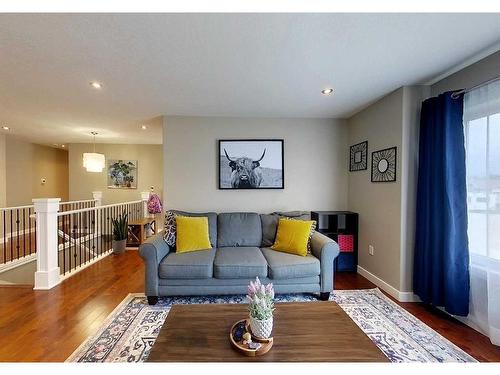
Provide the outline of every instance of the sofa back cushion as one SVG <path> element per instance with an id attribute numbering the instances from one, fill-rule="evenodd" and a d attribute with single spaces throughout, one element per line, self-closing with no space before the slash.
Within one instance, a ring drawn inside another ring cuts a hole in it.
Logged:
<path id="1" fill-rule="evenodd" d="M 286 212 L 275 212 L 271 214 L 261 214 L 262 232 L 262 243 L 261 247 L 270 247 L 274 244 L 276 236 L 278 225 L 279 217 L 284 218 L 283 217 L 301 220 L 310 220 L 310 212 L 306 211 L 290 211 Z"/>
<path id="2" fill-rule="evenodd" d="M 222 213 L 217 216 L 218 226 L 217 231 L 218 235 L 217 244 L 218 247 L 230 247 L 253 246 L 257 247 L 261 246 L 262 240 L 262 230 L 260 216 L 256 213 Z"/>
<path id="3" fill-rule="evenodd" d="M 271 247 L 274 243 L 276 236 L 279 218 L 279 215 L 267 214 L 261 214 L 262 232 L 262 247 Z"/>
<path id="4" fill-rule="evenodd" d="M 210 241 L 212 248 L 217 247 L 217 214 L 213 212 L 201 213 L 188 212 L 175 210 L 171 211 L 176 215 L 191 217 L 207 217 L 208 219 L 209 235 Z"/>

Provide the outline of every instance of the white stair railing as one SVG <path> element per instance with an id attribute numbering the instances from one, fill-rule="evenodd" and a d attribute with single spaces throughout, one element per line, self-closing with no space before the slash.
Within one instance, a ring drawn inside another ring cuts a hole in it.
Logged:
<path id="1" fill-rule="evenodd" d="M 5 207 L 0 208 L 0 272 L 4 272 L 23 264 L 32 261 L 36 255 L 36 218 L 34 205 L 23 205 L 25 206 Z M 93 199 L 85 200 L 78 200 L 66 202 L 59 202 L 59 212 L 90 207 L 94 207 L 100 205 L 102 200 L 102 192 L 93 192 Z"/>
<path id="2" fill-rule="evenodd" d="M 60 212 L 59 198 L 37 199 L 33 201 L 36 218 L 37 248 L 37 270 L 35 274 L 35 289 L 39 290 L 52 288 L 68 277 L 108 255 L 112 252 L 112 220 L 125 212 L 129 215 L 129 220 L 137 220 L 147 215 L 147 201 L 149 193 L 145 194 L 141 193 L 141 200 L 132 201 L 106 205 L 102 205 L 102 192 L 93 192 L 93 204 L 89 207 L 79 208 Z"/>

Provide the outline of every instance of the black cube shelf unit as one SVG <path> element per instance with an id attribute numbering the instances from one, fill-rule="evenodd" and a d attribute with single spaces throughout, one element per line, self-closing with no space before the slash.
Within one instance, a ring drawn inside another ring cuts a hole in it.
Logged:
<path id="1" fill-rule="evenodd" d="M 340 248 L 339 256 L 336 259 L 334 266 L 336 272 L 356 272 L 358 261 L 358 214 L 350 211 L 311 211 L 311 219 L 316 221 L 317 225 L 316 230 L 321 233 L 337 242 Z"/>

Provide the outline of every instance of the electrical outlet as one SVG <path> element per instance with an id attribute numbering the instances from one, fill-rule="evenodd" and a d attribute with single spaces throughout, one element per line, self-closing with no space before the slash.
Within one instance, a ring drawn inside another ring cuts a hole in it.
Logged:
<path id="1" fill-rule="evenodd" d="M 369 250 L 368 248 L 369 252 L 369 255 L 373 256 L 374 254 L 374 247 L 371 245 L 369 245 Z"/>

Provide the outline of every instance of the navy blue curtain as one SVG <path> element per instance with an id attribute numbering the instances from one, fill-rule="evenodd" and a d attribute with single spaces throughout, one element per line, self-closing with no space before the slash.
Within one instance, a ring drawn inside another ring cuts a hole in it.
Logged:
<path id="1" fill-rule="evenodd" d="M 419 164 L 417 193 L 416 232 L 414 258 L 413 290 L 425 303 L 442 307 L 451 314 L 463 316 L 468 315 L 469 305 L 469 257 L 467 231 L 467 211 L 465 157 L 463 118 L 463 95 L 453 99 L 450 91 L 422 102 L 419 147 Z"/>

